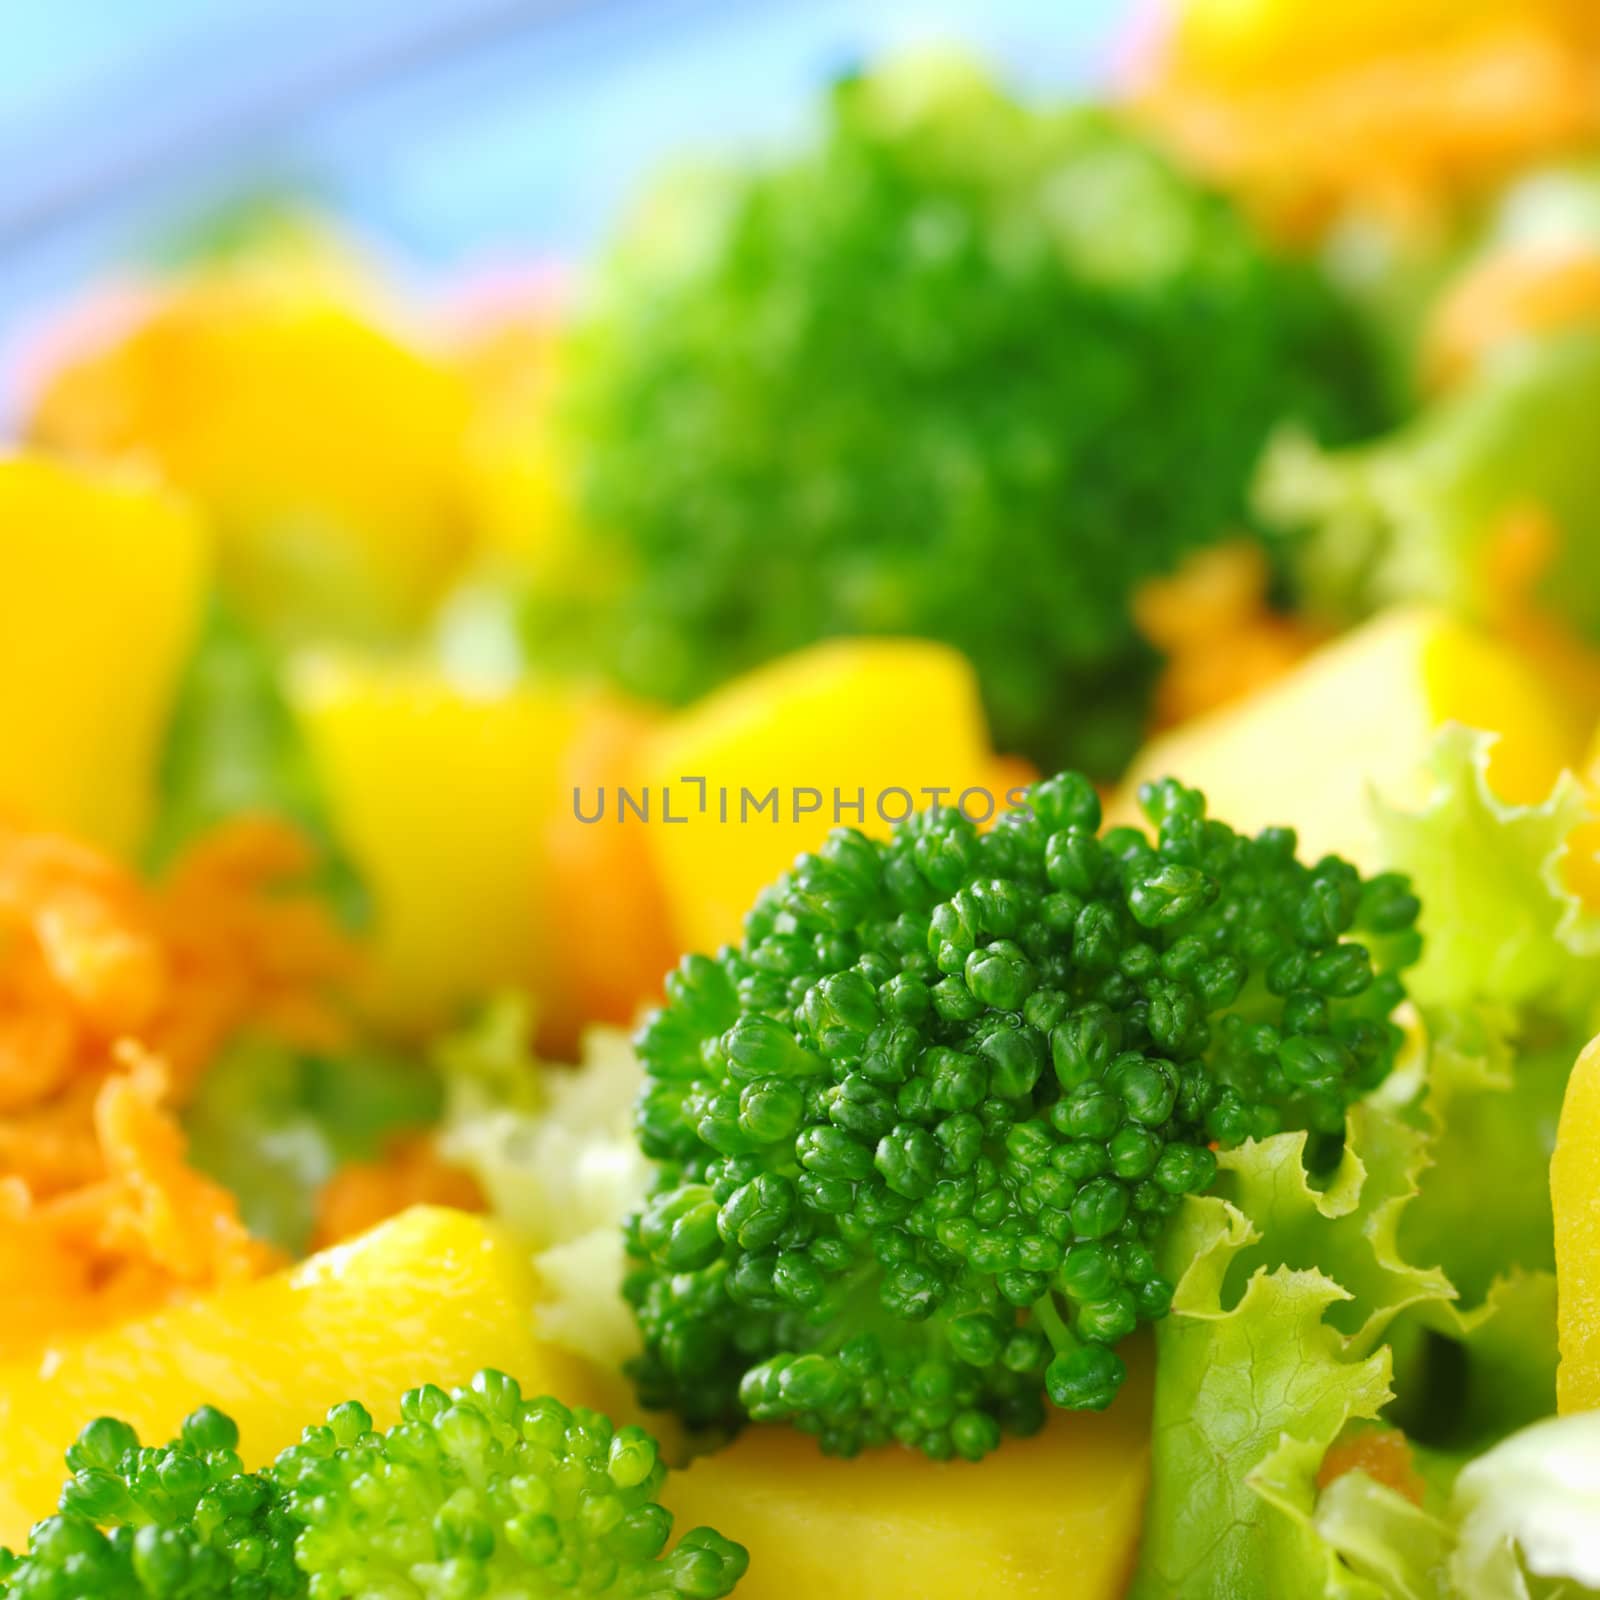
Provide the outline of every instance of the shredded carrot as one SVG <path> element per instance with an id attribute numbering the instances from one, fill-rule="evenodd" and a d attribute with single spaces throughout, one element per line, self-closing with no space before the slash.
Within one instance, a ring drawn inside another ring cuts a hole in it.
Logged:
<path id="1" fill-rule="evenodd" d="M 232 1196 L 187 1166 L 176 1110 L 223 1043 L 242 1028 L 259 1029 L 312 1048 L 338 1042 L 341 1032 L 334 988 L 351 970 L 355 955 L 315 897 L 297 888 L 312 862 L 305 842 L 276 821 L 246 820 L 221 827 L 184 857 L 165 881 L 152 886 L 75 839 L 0 821 L 0 1304 L 0 1354 L 266 1270 L 278 1257 L 244 1230 Z"/>
<path id="2" fill-rule="evenodd" d="M 1350 1429 L 1332 1445 L 1325 1456 L 1316 1480 L 1319 1491 L 1347 1473 L 1358 1470 L 1419 1506 L 1424 1502 L 1425 1484 L 1416 1470 L 1411 1448 L 1405 1434 L 1393 1428 L 1370 1426 Z"/>
<path id="3" fill-rule="evenodd" d="M 107 1170 L 106 1182 L 119 1192 L 119 1204 L 107 1208 L 103 1241 L 117 1256 L 140 1256 L 181 1284 L 218 1284 L 256 1276 L 278 1259 L 275 1252 L 250 1235 L 239 1218 L 231 1195 L 187 1165 L 184 1136 L 168 1104 L 168 1086 L 162 1062 L 131 1042 L 117 1052 L 127 1070 L 106 1080 L 95 1101 L 95 1123 Z"/>
<path id="4" fill-rule="evenodd" d="M 0 1296 L 7 1314 L 0 1322 L 0 1357 L 23 1354 L 63 1335 L 105 1325 L 176 1298 L 260 1275 L 280 1262 L 276 1251 L 251 1236 L 240 1221 L 232 1195 L 186 1165 L 182 1133 L 169 1103 L 166 1071 L 157 1059 L 130 1043 L 119 1051 L 122 1069 L 101 1082 L 92 1104 L 93 1136 L 105 1174 L 95 1181 L 41 1200 L 15 1175 L 0 1179 Z"/>
<path id="5" fill-rule="evenodd" d="M 317 899 L 291 889 L 312 865 L 309 849 L 297 835 L 275 820 L 247 819 L 228 824 L 195 846 L 164 883 L 151 888 L 97 852 L 59 835 L 0 825 L 0 1174 L 18 1174 L 43 1193 L 95 1175 L 85 1096 L 70 1092 L 75 1082 L 96 1084 L 115 1068 L 115 1047 L 123 1039 L 136 1039 L 164 1062 L 179 1102 L 228 1036 L 249 1024 L 315 1049 L 339 1042 L 341 1018 L 327 997 L 333 983 L 352 969 L 353 953 Z"/>
<path id="6" fill-rule="evenodd" d="M 1269 574 L 1265 558 L 1258 546 L 1244 540 L 1196 552 L 1173 576 L 1145 583 L 1134 599 L 1135 620 L 1147 639 L 1168 657 L 1156 690 L 1154 713 L 1157 726 L 1173 726 L 1242 696 L 1284 674 L 1324 637 L 1307 621 L 1274 611 L 1267 601 Z"/>
<path id="7" fill-rule="evenodd" d="M 355 972 L 355 951 L 316 896 L 295 890 L 316 863 L 313 849 L 299 833 L 274 819 L 245 817 L 220 826 L 190 849 L 162 885 L 155 907 L 157 924 L 168 950 L 172 976 L 168 1002 L 151 1029 L 151 1047 L 171 1063 L 179 1098 L 227 1037 L 247 1023 L 309 1049 L 333 1049 L 345 1040 L 342 1014 L 329 1000 L 331 990 Z"/>
<path id="8" fill-rule="evenodd" d="M 412 1205 L 430 1204 L 477 1212 L 487 1209 L 486 1197 L 471 1174 L 441 1158 L 432 1134 L 424 1132 L 394 1137 L 378 1161 L 346 1163 L 320 1190 L 312 1248 L 321 1249 L 358 1235 Z"/>

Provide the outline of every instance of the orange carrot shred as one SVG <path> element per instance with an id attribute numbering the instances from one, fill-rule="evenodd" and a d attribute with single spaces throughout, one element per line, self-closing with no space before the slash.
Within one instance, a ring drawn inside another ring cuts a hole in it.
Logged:
<path id="1" fill-rule="evenodd" d="M 1325 1456 L 1316 1480 L 1319 1491 L 1347 1473 L 1358 1470 L 1419 1506 L 1424 1502 L 1425 1484 L 1416 1469 L 1411 1447 L 1405 1435 L 1397 1429 L 1374 1426 L 1350 1429 L 1332 1445 Z"/>
<path id="2" fill-rule="evenodd" d="M 412 1205 L 431 1204 L 478 1212 L 486 1209 L 487 1199 L 471 1174 L 441 1158 L 431 1132 L 404 1134 L 391 1140 L 379 1161 L 346 1163 L 326 1182 L 319 1195 L 312 1245 L 315 1250 L 325 1248 L 361 1233 Z"/>
<path id="3" fill-rule="evenodd" d="M 1324 637 L 1310 622 L 1277 612 L 1268 603 L 1269 571 L 1260 548 L 1245 540 L 1198 551 L 1172 576 L 1146 582 L 1135 595 L 1134 615 L 1141 632 L 1169 658 L 1155 691 L 1154 719 L 1158 727 L 1176 725 L 1243 696 L 1287 672 Z"/>
<path id="4" fill-rule="evenodd" d="M 166 881 L 151 885 L 78 841 L 0 819 L 0 1304 L 0 1355 L 31 1351 L 44 1342 L 269 1270 L 280 1257 L 243 1227 L 233 1196 L 188 1165 L 177 1109 L 221 1047 L 241 1029 L 265 1031 L 306 1047 L 327 1047 L 343 1037 L 336 991 L 353 970 L 355 952 L 316 899 L 297 885 L 313 861 L 307 844 L 287 826 L 269 819 L 246 819 L 220 827 L 183 857 Z"/>

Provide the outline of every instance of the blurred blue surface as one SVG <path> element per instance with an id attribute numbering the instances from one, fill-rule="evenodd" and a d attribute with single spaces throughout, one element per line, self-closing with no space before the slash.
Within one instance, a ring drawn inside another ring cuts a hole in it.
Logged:
<path id="1" fill-rule="evenodd" d="M 843 66 L 888 50 L 950 40 L 967 42 L 1028 86 L 1085 86 L 1103 75 L 1129 6 L 1122 0 L 617 0 L 28 0 L 0 0 L 0 351 L 35 312 L 240 190 L 290 187 L 314 194 L 427 270 L 536 254 L 579 255 L 597 236 L 644 172 L 666 155 L 775 145 L 803 128 L 819 84 Z"/>

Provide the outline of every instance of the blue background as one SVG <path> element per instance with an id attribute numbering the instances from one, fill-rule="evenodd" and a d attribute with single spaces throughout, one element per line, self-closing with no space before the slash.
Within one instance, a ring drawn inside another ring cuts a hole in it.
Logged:
<path id="1" fill-rule="evenodd" d="M 317 195 L 426 271 L 534 254 L 579 255 L 598 236 L 643 173 L 666 155 L 773 146 L 803 129 L 819 84 L 842 67 L 889 49 L 946 40 L 967 41 L 1026 87 L 1084 87 L 1104 75 L 1132 8 L 1115 0 L 799 0 L 312 0 L 0 0 L 0 354 L 30 316 L 239 190 L 288 187 Z"/>

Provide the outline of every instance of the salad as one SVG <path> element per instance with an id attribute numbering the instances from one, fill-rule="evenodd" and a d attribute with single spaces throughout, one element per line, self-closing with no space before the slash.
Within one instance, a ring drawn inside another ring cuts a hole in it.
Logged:
<path id="1" fill-rule="evenodd" d="M 1600 582 L 1600 29 L 1583 0 L 1307 4 L 1182 0 L 1097 105 L 1022 98 L 985 67 L 952 55 L 872 63 L 829 86 L 807 141 L 764 161 L 664 170 L 595 261 L 409 296 L 375 247 L 288 203 L 245 205 L 42 331 L 26 412 L 0 460 L 0 1591 L 5 1600 L 757 1600 L 829 1594 L 839 1600 L 1574 1600 L 1600 1594 Z"/>

